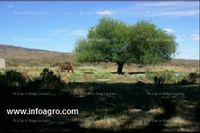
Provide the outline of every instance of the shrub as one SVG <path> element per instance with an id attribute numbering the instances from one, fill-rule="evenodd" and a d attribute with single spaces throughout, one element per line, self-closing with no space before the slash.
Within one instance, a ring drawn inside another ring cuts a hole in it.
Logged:
<path id="1" fill-rule="evenodd" d="M 192 83 L 196 83 L 199 78 L 200 78 L 200 74 L 195 72 L 193 72 L 188 75 L 188 80 Z"/>
<path id="2" fill-rule="evenodd" d="M 185 85 L 192 84 L 186 79 L 182 79 L 182 80 L 178 82 L 178 84 Z"/>
<path id="3" fill-rule="evenodd" d="M 185 79 L 187 79 L 187 75 L 183 74 L 178 74 L 180 75 L 176 75 L 175 82 L 178 83 Z"/>
<path id="4" fill-rule="evenodd" d="M 40 84 L 39 89 L 55 90 L 59 90 L 65 88 L 65 86 L 61 81 L 60 77 L 54 74 L 53 71 L 49 71 L 49 69 L 45 68 L 40 75 L 39 81 L 40 79 Z"/>
<path id="5" fill-rule="evenodd" d="M 175 73 L 174 71 L 164 70 L 165 71 L 155 72 L 147 72 L 146 76 L 147 78 L 148 79 L 152 81 L 156 84 L 172 83 L 173 83 L 177 80 L 176 79 L 174 75 Z"/>
<path id="6" fill-rule="evenodd" d="M 94 73 L 94 78 L 99 79 L 107 79 L 111 78 L 111 73 L 106 71 L 101 71 L 99 70 Z"/>
<path id="7" fill-rule="evenodd" d="M 12 70 L 8 70 L 10 71 L 7 71 L 3 74 L 0 75 L 0 80 L 1 84 L 0 82 L 1 86 L 2 86 L 6 88 L 10 88 L 12 89 L 19 88 L 17 89 L 24 87 L 24 86 L 26 83 L 26 79 L 23 75 L 22 73 Z"/>
<path id="8" fill-rule="evenodd" d="M 187 77 L 185 77 L 180 81 L 178 83 L 183 85 L 192 84 L 196 83 L 197 81 L 199 84 L 200 78 L 200 74 L 196 72 L 191 72 L 193 73 L 189 73 Z"/>

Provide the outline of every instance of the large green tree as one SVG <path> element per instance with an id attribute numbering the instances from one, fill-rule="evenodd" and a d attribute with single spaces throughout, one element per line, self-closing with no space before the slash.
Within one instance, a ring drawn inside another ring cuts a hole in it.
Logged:
<path id="1" fill-rule="evenodd" d="M 175 41 L 175 36 L 171 34 L 169 34 L 165 31 L 162 29 L 157 27 L 157 26 L 150 22 L 146 21 L 139 21 L 134 25 L 130 27 L 130 35 L 129 33 L 130 39 L 129 37 L 130 44 L 128 49 L 130 50 L 128 51 L 134 55 L 133 60 L 133 62 L 143 64 L 155 64 L 164 62 L 168 60 L 175 54 L 176 50 L 177 43 Z"/>
<path id="2" fill-rule="evenodd" d="M 175 52 L 176 48 L 175 37 L 172 35 L 168 34 L 163 30 L 158 28 L 153 24 L 147 21 L 140 21 L 133 25 L 128 25 L 120 21 L 115 20 L 108 18 L 102 18 L 96 26 L 91 28 L 88 33 L 87 38 L 83 39 L 79 39 L 76 44 L 75 51 L 75 55 L 76 59 L 80 62 L 115 62 L 118 66 L 117 73 L 121 75 L 124 64 L 133 62 L 134 63 L 148 64 L 152 63 L 153 64 L 163 62 L 169 59 Z"/>

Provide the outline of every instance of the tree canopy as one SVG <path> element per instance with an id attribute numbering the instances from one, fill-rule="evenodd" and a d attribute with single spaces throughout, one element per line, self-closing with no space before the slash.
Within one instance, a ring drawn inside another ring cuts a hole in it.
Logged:
<path id="1" fill-rule="evenodd" d="M 164 31 L 163 29 L 159 28 L 154 24 L 148 21 L 139 21 L 133 25 L 129 25 L 119 21 L 109 18 L 102 18 L 96 26 L 91 28 L 88 33 L 87 37 L 83 39 L 79 39 L 76 43 L 75 52 L 74 50 L 76 59 L 80 62 L 115 62 L 118 66 L 117 72 L 120 74 L 122 73 L 122 70 L 125 63 L 130 63 L 151 64 L 161 63 L 170 59 L 173 54 L 175 53 L 177 45 L 175 41 L 175 36 Z"/>

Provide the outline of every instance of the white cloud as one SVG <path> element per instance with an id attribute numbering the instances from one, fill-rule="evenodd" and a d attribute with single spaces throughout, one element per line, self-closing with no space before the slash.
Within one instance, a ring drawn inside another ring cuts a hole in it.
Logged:
<path id="1" fill-rule="evenodd" d="M 71 36 L 81 36 L 82 37 L 87 35 L 87 31 L 85 30 L 74 30 L 72 31 L 71 31 L 66 35 Z"/>
<path id="2" fill-rule="evenodd" d="M 156 7 L 160 7 L 173 6 L 178 6 L 182 5 L 182 2 L 176 2 L 178 1 L 174 2 L 175 1 L 171 2 L 158 2 L 146 3 L 142 5 L 145 6 L 152 7 L 150 6 Z"/>
<path id="3" fill-rule="evenodd" d="M 13 4 L 5 4 L 5 6 L 11 9 L 16 5 Z"/>
<path id="4" fill-rule="evenodd" d="M 101 11 L 80 11 L 79 14 L 80 16 L 91 15 L 96 15 L 105 16 L 109 16 L 115 14 L 111 11 L 107 10 L 103 10 Z"/>
<path id="5" fill-rule="evenodd" d="M 133 5 L 130 4 L 130 6 L 125 8 L 112 9 L 115 15 L 125 17 L 142 17 L 140 16 L 147 17 L 176 17 L 174 18 L 181 17 L 185 17 L 198 16 L 199 14 L 199 3 L 195 2 L 183 2 L 179 1 L 173 2 L 168 2 L 164 1 L 166 2 L 154 2 L 150 3 L 146 2 L 139 2 Z"/>
<path id="6" fill-rule="evenodd" d="M 67 32 L 69 30 L 65 28 L 60 28 L 62 29 L 58 29 L 51 31 L 54 32 L 56 34 L 62 34 Z"/>
<path id="7" fill-rule="evenodd" d="M 170 2 L 164 1 L 166 2 L 150 2 L 152 3 L 146 2 L 139 2 L 134 4 L 130 4 L 130 6 L 124 7 L 104 9 L 102 9 L 94 11 L 89 10 L 85 11 L 79 11 L 79 16 L 93 15 L 108 16 L 114 15 L 118 17 L 142 17 L 140 16 L 147 17 L 186 17 L 195 16 L 199 15 L 199 7 L 197 2 L 183 2 L 179 1 L 173 2 L 174 1 Z M 68 15 L 72 15 L 72 13 L 67 13 Z"/>
<path id="8" fill-rule="evenodd" d="M 186 16 L 190 16 L 199 15 L 199 10 L 197 9 L 195 10 L 185 10 L 175 11 L 171 11 L 157 12 L 148 12 L 150 13 L 146 15 L 153 16 L 166 16 L 177 17 Z"/>
<path id="9" fill-rule="evenodd" d="M 108 10 L 103 10 L 105 11 L 97 11 L 96 14 L 99 15 L 105 16 L 106 15 L 113 15 L 114 13 L 113 12 Z"/>
<path id="10" fill-rule="evenodd" d="M 58 29 L 50 30 L 49 33 L 50 35 L 59 36 L 64 36 L 62 35 L 67 36 L 81 36 L 82 37 L 87 35 L 87 31 L 85 30 L 80 29 L 76 30 L 72 30 L 65 28 L 62 28 Z"/>
<path id="11" fill-rule="evenodd" d="M 199 33 L 196 33 L 191 35 L 191 39 L 194 41 L 199 41 Z"/>
<path id="12" fill-rule="evenodd" d="M 165 31 L 168 33 L 174 33 L 176 31 L 170 28 L 164 28 L 164 32 Z"/>
<path id="13" fill-rule="evenodd" d="M 91 15 L 95 14 L 95 12 L 89 11 L 81 11 L 80 10 L 79 15 Z"/>
<path id="14" fill-rule="evenodd" d="M 47 11 L 30 11 L 26 10 L 28 11 L 12 11 L 12 14 L 15 15 L 48 15 L 51 13 Z"/>

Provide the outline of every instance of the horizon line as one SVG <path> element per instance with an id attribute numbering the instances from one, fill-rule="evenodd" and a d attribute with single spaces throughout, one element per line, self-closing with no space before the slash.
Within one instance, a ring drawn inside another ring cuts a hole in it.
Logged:
<path id="1" fill-rule="evenodd" d="M 0 46 L 7 46 L 20 48 L 24 49 L 33 50 L 43 51 L 50 52 L 54 52 L 68 54 L 73 54 L 73 51 L 57 51 L 45 49 L 39 48 L 32 48 L 15 45 L 9 44 L 1 44 L 0 42 Z M 183 58 L 177 57 L 179 58 L 175 57 L 170 58 L 172 59 L 176 59 L 191 60 L 200 60 L 200 57 L 199 59 L 193 58 Z"/>

